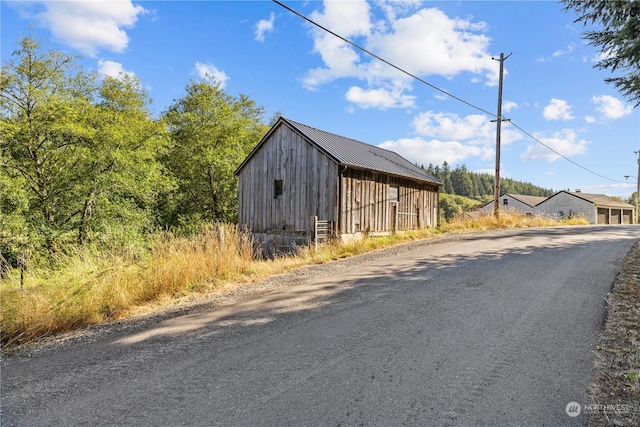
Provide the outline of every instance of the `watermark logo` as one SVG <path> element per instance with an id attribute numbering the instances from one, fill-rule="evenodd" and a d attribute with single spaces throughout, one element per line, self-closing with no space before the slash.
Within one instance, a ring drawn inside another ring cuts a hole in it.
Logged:
<path id="1" fill-rule="evenodd" d="M 629 404 L 599 404 L 595 403 L 582 405 L 574 401 L 570 401 L 565 408 L 566 414 L 571 417 L 576 417 L 583 413 L 587 415 L 596 414 L 639 414 L 640 406 Z"/>
<path id="2" fill-rule="evenodd" d="M 577 417 L 581 412 L 581 406 L 579 403 L 572 401 L 567 404 L 565 410 L 567 414 L 571 417 Z"/>

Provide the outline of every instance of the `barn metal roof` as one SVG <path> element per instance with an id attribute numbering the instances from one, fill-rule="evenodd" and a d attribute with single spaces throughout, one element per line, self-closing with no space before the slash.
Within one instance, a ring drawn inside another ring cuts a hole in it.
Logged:
<path id="1" fill-rule="evenodd" d="M 287 119 L 281 117 L 281 120 L 297 131 L 335 160 L 338 164 L 355 168 L 385 173 L 415 180 L 427 182 L 438 185 L 442 185 L 441 181 L 393 151 L 388 150 L 335 134 L 317 129 L 310 126 Z"/>

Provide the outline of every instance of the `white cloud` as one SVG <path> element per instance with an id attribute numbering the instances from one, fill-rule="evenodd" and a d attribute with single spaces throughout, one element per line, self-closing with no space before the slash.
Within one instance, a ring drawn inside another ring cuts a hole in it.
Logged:
<path id="1" fill-rule="evenodd" d="M 591 116 L 585 116 L 585 121 L 590 124 L 594 123 L 598 120 L 595 117 Z"/>
<path id="2" fill-rule="evenodd" d="M 417 134 L 440 139 L 462 141 L 467 144 L 491 147 L 495 146 L 496 136 L 496 124 L 491 122 L 491 118 L 484 115 L 469 115 L 462 118 L 455 114 L 449 113 L 435 113 L 431 111 L 420 114 L 414 118 L 413 125 Z M 521 134 L 503 125 L 501 133 L 501 144 L 506 145 L 522 138 Z"/>
<path id="3" fill-rule="evenodd" d="M 494 175 L 495 173 L 495 168 L 490 168 L 492 169 L 481 169 L 475 170 L 472 172 L 479 174 L 489 174 Z M 506 175 L 502 169 L 500 172 L 500 174 L 503 178 L 504 177 L 508 175 L 507 173 Z"/>
<path id="4" fill-rule="evenodd" d="M 273 31 L 274 26 L 275 14 L 272 12 L 269 20 L 260 20 L 256 25 L 255 41 L 256 40 L 260 42 L 264 42 L 264 37 L 265 33 Z"/>
<path id="5" fill-rule="evenodd" d="M 550 120 L 565 120 L 563 121 L 571 120 L 575 118 L 572 113 L 572 107 L 565 101 L 560 99 L 552 98 L 550 104 L 546 106 L 543 110 L 543 115 L 545 119 Z"/>
<path id="6" fill-rule="evenodd" d="M 552 57 L 557 57 L 565 55 L 570 53 L 574 51 L 576 47 L 577 46 L 573 43 L 570 43 L 565 50 L 561 50 L 555 51 L 552 55 Z"/>
<path id="7" fill-rule="evenodd" d="M 517 103 L 512 101 L 504 101 L 502 105 L 502 111 L 505 112 L 509 112 L 519 107 Z"/>
<path id="8" fill-rule="evenodd" d="M 363 0 L 356 0 L 347 2 L 325 1 L 322 10 L 314 11 L 310 18 L 342 36 L 350 39 L 377 55 L 417 76 L 440 75 L 450 78 L 464 72 L 471 74 L 471 80 L 481 77 L 486 84 L 496 85 L 498 77 L 498 67 L 488 51 L 490 40 L 485 34 L 488 26 L 482 22 L 473 22 L 472 19 L 449 18 L 445 13 L 435 8 L 419 8 L 421 2 L 413 1 L 367 3 Z M 404 93 L 412 89 L 409 77 L 389 66 L 369 57 L 350 45 L 325 32 L 314 29 L 312 35 L 314 42 L 314 52 L 319 54 L 323 62 L 322 66 L 309 70 L 302 79 L 303 87 L 315 91 L 319 86 L 340 78 L 355 78 L 366 82 L 368 87 L 363 87 L 356 93 L 351 89 L 347 99 L 361 100 L 363 94 L 374 95 L 389 94 L 389 87 L 402 88 L 400 93 L 393 92 L 394 99 L 408 99 Z M 378 108 L 391 108 L 387 101 L 378 103 Z M 375 15 L 371 7 L 379 7 L 383 13 Z M 406 102 L 394 102 L 393 107 L 404 107 Z"/>
<path id="9" fill-rule="evenodd" d="M 592 103 L 596 104 L 596 110 L 603 114 L 606 119 L 618 119 L 630 114 L 633 112 L 633 107 L 629 105 L 625 105 L 621 100 L 609 95 L 602 95 L 600 96 L 593 96 L 591 100 Z"/>
<path id="10" fill-rule="evenodd" d="M 575 130 L 571 129 L 563 129 L 563 130 L 555 132 L 548 136 L 543 133 L 537 133 L 533 135 L 547 146 L 559 153 L 565 156 L 569 156 L 585 154 L 587 150 L 587 146 L 590 142 L 583 139 L 579 139 Z M 549 162 L 557 161 L 561 157 L 542 145 L 536 143 L 528 146 L 526 151 L 519 158 L 523 160 L 545 160 Z"/>
<path id="11" fill-rule="evenodd" d="M 607 194 L 611 196 L 616 196 L 621 197 L 624 199 L 628 199 L 636 190 L 636 183 L 623 183 L 619 184 L 611 183 L 610 184 L 584 185 L 580 187 L 583 192 L 590 193 L 603 194 Z"/>
<path id="12" fill-rule="evenodd" d="M 311 19 L 320 24 L 345 37 L 368 35 L 370 33 L 372 25 L 370 18 L 371 10 L 368 2 L 364 0 L 355 0 L 344 2 L 326 0 L 323 2 L 324 8 L 324 12 L 313 11 L 311 15 Z M 316 34 L 323 34 L 318 30 Z"/>
<path id="13" fill-rule="evenodd" d="M 358 63 L 360 58 L 353 48 L 339 39 L 329 34 L 324 34 L 315 39 L 315 50 L 320 53 L 325 64 L 326 68 L 319 67 L 308 71 L 306 76 L 303 79 L 303 86 L 310 90 L 315 90 L 321 85 L 329 82 L 337 78 L 348 77 L 366 77 L 366 70 L 359 68 Z"/>
<path id="14" fill-rule="evenodd" d="M 570 43 L 564 50 L 562 49 L 553 52 L 551 56 L 547 58 L 543 57 L 536 59 L 536 62 L 547 62 L 554 58 L 555 58 L 566 55 L 574 51 L 576 47 L 575 43 Z"/>
<path id="15" fill-rule="evenodd" d="M 207 64 L 196 62 L 195 66 L 197 75 L 203 79 L 207 78 L 211 78 L 220 84 L 220 87 L 223 88 L 226 86 L 226 82 L 230 79 L 225 72 L 220 70 L 212 64 Z"/>
<path id="16" fill-rule="evenodd" d="M 414 106 L 415 97 L 403 94 L 401 89 L 389 89 L 385 88 L 371 89 L 363 89 L 353 85 L 347 92 L 345 96 L 348 101 L 363 108 L 378 108 L 384 110 L 391 108 L 409 108 Z"/>
<path id="17" fill-rule="evenodd" d="M 391 21 L 395 21 L 399 15 L 407 14 L 410 10 L 419 8 L 421 6 L 422 0 L 395 0 L 386 2 L 382 1 L 379 1 L 378 5 L 384 12 L 387 19 Z"/>
<path id="18" fill-rule="evenodd" d="M 413 162 L 420 164 L 440 164 L 445 160 L 451 164 L 461 162 L 470 157 L 479 157 L 483 159 L 493 159 L 495 155 L 495 144 L 496 126 L 489 117 L 482 115 L 471 115 L 463 117 L 450 113 L 437 113 L 429 111 L 417 115 L 412 123 L 415 131 L 420 136 L 413 138 L 407 138 L 381 143 L 380 147 L 392 150 Z M 502 141 L 505 145 L 522 138 L 521 134 L 510 129 L 503 129 Z"/>
<path id="19" fill-rule="evenodd" d="M 89 1 L 83 0 L 66 0 L 59 1 L 11 2 L 12 6 L 16 8 L 24 18 L 34 20 L 38 25 L 50 30 L 54 39 L 92 57 L 96 56 L 99 50 L 106 49 L 115 52 L 123 52 L 127 47 L 130 39 L 123 28 L 131 28 L 136 22 L 139 16 L 147 12 L 141 5 L 133 5 L 130 0 Z"/>
<path id="20" fill-rule="evenodd" d="M 462 161 L 469 157 L 476 156 L 490 157 L 491 153 L 481 147 L 469 145 L 465 145 L 456 141 L 445 141 L 435 140 L 427 141 L 422 138 L 419 137 L 410 139 L 406 138 L 395 141 L 387 141 L 379 145 L 379 147 L 394 151 L 414 163 L 426 165 L 430 164 L 441 164 L 446 161 L 452 164 Z"/>
<path id="21" fill-rule="evenodd" d="M 120 63 L 108 60 L 98 60 L 98 73 L 115 78 L 119 78 L 123 75 L 127 75 L 135 78 L 135 73 L 124 69 L 122 64 Z"/>

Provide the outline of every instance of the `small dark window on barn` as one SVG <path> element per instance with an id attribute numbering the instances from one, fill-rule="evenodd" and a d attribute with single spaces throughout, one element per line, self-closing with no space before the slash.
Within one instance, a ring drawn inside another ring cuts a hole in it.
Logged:
<path id="1" fill-rule="evenodd" d="M 506 206 L 508 205 L 508 200 L 509 199 L 505 198 L 503 200 L 503 205 Z"/>
<path id="2" fill-rule="evenodd" d="M 399 201 L 399 187 L 397 186 L 391 186 L 389 187 L 388 198 L 389 202 L 395 202 Z"/>
<path id="3" fill-rule="evenodd" d="M 283 180 L 274 180 L 274 198 L 278 199 L 277 198 L 283 195 Z"/>

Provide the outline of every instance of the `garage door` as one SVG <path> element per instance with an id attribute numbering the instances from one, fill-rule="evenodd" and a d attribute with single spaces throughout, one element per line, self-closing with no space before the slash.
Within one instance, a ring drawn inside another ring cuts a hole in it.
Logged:
<path id="1" fill-rule="evenodd" d="M 597 213 L 597 224 L 607 224 L 609 223 L 608 219 L 608 209 L 602 208 L 598 208 Z"/>
<path id="2" fill-rule="evenodd" d="M 619 209 L 612 209 L 611 211 L 610 224 L 620 224 L 621 222 L 621 210 Z"/>

